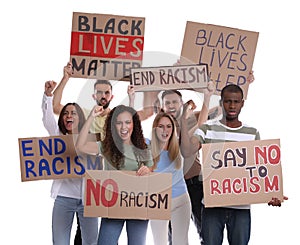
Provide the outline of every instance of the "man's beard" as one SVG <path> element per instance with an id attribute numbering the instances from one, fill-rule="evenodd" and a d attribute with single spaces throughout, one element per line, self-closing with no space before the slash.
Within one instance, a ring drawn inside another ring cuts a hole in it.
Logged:
<path id="1" fill-rule="evenodd" d="M 101 102 L 101 99 L 100 101 L 96 101 L 97 105 L 101 106 L 104 108 L 102 109 L 107 109 L 109 107 L 110 101 L 108 101 L 104 106 Z"/>

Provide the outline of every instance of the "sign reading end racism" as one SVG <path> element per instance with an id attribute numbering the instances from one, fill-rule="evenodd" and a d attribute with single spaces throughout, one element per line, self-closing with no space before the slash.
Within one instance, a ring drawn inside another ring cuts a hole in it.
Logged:
<path id="1" fill-rule="evenodd" d="M 154 173 L 144 176 L 137 176 L 135 171 L 107 171 L 87 170 L 85 177 L 85 194 L 84 217 L 106 217 L 115 218 L 138 219 L 156 219 L 169 220 L 171 217 L 172 179 L 172 174 L 168 173 Z"/>
<path id="2" fill-rule="evenodd" d="M 193 89 L 206 88 L 209 80 L 208 77 L 208 67 L 205 63 L 200 65 L 194 65 L 172 66 L 149 67 L 133 68 L 131 70 L 131 85 L 135 86 L 135 91 L 156 91 L 176 89 Z"/>
<path id="3" fill-rule="evenodd" d="M 141 67 L 144 43 L 144 36 L 145 18 L 100 14 L 82 13 L 74 12 L 73 15 L 71 39 L 70 58 L 70 62 L 72 63 L 74 72 L 73 77 L 99 79 L 108 79 L 119 80 L 129 75 L 131 67 Z"/>
<path id="4" fill-rule="evenodd" d="M 259 34 L 258 32 L 249 31 L 228 27 L 192 22 L 188 21 L 186 25 L 185 33 L 182 47 L 180 60 L 181 64 L 199 64 L 204 63 L 208 64 L 210 73 L 209 75 L 216 85 L 216 94 L 220 94 L 222 88 L 231 83 L 239 85 L 243 90 L 246 99 L 249 84 L 246 80 L 252 68 Z"/>
<path id="5" fill-rule="evenodd" d="M 74 142 L 76 135 L 61 135 L 59 136 L 40 137 L 28 138 L 19 138 L 20 170 L 21 168 L 21 180 L 24 181 L 43 180 L 50 179 L 77 178 L 83 177 L 85 173 L 86 169 L 103 169 L 101 156 L 96 156 L 84 154 L 77 154 L 75 149 Z M 94 135 L 90 135 L 88 140 L 95 140 Z"/>
<path id="6" fill-rule="evenodd" d="M 237 205 L 244 205 L 258 203 L 265 203 L 270 202 L 273 196 L 283 200 L 283 188 L 281 162 L 280 140 L 264 140 L 237 142 L 202 144 L 203 162 L 203 169 L 204 203 L 205 207 L 211 207 Z"/>

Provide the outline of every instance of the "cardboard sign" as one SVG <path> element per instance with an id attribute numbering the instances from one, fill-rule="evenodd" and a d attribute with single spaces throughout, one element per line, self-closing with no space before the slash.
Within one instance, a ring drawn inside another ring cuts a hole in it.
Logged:
<path id="1" fill-rule="evenodd" d="M 209 80 L 208 77 L 208 67 L 205 63 L 200 65 L 176 66 L 163 66 L 157 67 L 135 68 L 131 69 L 131 85 L 134 85 L 136 91 L 156 91 L 176 89 L 185 89 L 206 88 Z"/>
<path id="2" fill-rule="evenodd" d="M 198 64 L 205 63 L 209 65 L 210 77 L 216 83 L 216 94 L 220 94 L 223 87 L 231 83 L 239 85 L 243 90 L 245 98 L 247 97 L 248 88 L 249 84 L 246 80 L 249 75 L 249 73 L 252 69 L 259 33 L 250 31 L 215 25 L 191 22 L 187 21 L 180 59 L 181 64 Z"/>
<path id="3" fill-rule="evenodd" d="M 82 13 L 74 12 L 73 15 L 71 39 L 70 60 L 74 69 L 73 77 L 97 79 L 106 79 L 119 80 L 130 74 L 130 67 L 141 67 L 144 44 L 144 36 L 145 18 L 100 14 Z"/>
<path id="4" fill-rule="evenodd" d="M 131 219 L 156 219 L 169 220 L 171 217 L 172 179 L 172 173 L 154 173 L 144 176 L 136 176 L 135 171 L 107 171 L 87 170 L 85 178 L 84 217 L 103 217 Z"/>
<path id="5" fill-rule="evenodd" d="M 280 139 L 274 140 L 267 140 L 221 143 L 202 144 L 203 162 L 203 171 L 204 199 L 205 207 L 212 207 L 236 205 L 242 205 L 258 203 L 265 203 L 270 202 L 273 196 L 283 200 L 283 187 L 281 163 Z"/>
<path id="6" fill-rule="evenodd" d="M 102 160 L 100 156 L 85 155 L 87 154 L 78 155 L 74 146 L 74 135 L 62 135 L 60 136 L 26 138 L 18 138 L 20 159 L 21 181 L 25 181 L 53 179 L 76 178 L 82 177 L 85 173 L 86 169 L 102 169 Z"/>

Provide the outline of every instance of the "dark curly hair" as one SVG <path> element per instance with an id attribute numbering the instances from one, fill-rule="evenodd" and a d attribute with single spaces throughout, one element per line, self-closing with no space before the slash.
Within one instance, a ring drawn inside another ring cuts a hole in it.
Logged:
<path id="1" fill-rule="evenodd" d="M 63 116 L 65 111 L 67 107 L 67 106 L 72 105 L 75 107 L 79 118 L 78 131 L 79 132 L 80 132 L 86 120 L 84 113 L 81 107 L 76 103 L 67 103 L 62 109 L 59 116 L 58 121 L 59 130 L 60 130 L 63 135 L 66 135 L 68 132 L 64 124 L 63 120 Z"/>
<path id="2" fill-rule="evenodd" d="M 102 152 L 104 156 L 110 163 L 113 167 L 119 170 L 124 166 L 124 152 L 123 141 L 120 137 L 116 129 L 116 122 L 117 118 L 121 113 L 125 112 L 129 112 L 132 116 L 133 124 L 134 128 L 131 136 L 131 140 L 134 146 L 134 152 L 138 162 L 141 158 L 144 164 L 150 158 L 147 154 L 148 150 L 146 152 L 147 146 L 143 134 L 141 123 L 139 116 L 136 111 L 136 110 L 131 107 L 123 105 L 118 105 L 111 110 L 105 122 L 104 128 L 105 132 L 105 137 L 102 143 Z"/>

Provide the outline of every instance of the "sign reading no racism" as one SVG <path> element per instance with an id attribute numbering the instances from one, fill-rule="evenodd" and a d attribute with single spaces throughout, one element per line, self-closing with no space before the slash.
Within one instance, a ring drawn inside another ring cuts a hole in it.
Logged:
<path id="1" fill-rule="evenodd" d="M 102 169 L 102 162 L 101 157 L 86 154 L 78 155 L 75 149 L 74 142 L 76 135 L 62 135 L 60 136 L 39 137 L 29 138 L 19 138 L 19 150 L 20 160 L 21 180 L 24 181 L 43 180 L 50 179 L 78 178 L 83 177 L 87 169 Z M 94 137 L 90 134 L 90 141 Z"/>
<path id="2" fill-rule="evenodd" d="M 202 149 L 204 200 L 205 207 L 211 207 L 237 205 L 242 205 L 258 203 L 266 203 L 270 201 L 273 196 L 283 200 L 283 187 L 281 161 L 280 139 L 270 140 L 261 140 L 238 142 L 202 144 Z"/>
<path id="3" fill-rule="evenodd" d="M 130 68 L 135 67 L 140 67 L 142 62 L 144 43 L 144 36 L 145 18 L 100 14 L 82 13 L 74 12 L 73 15 L 71 39 L 70 60 L 74 69 L 73 77 L 83 78 L 119 80 L 130 74 Z"/>
<path id="4" fill-rule="evenodd" d="M 210 73 L 209 75 L 216 85 L 216 94 L 220 94 L 222 88 L 231 83 L 239 85 L 243 90 L 246 99 L 249 84 L 246 80 L 252 68 L 259 34 L 258 32 L 249 31 L 233 28 L 215 25 L 199 23 L 187 21 L 180 59 L 181 64 L 199 64 L 203 63 L 208 64 Z"/>
<path id="5" fill-rule="evenodd" d="M 132 68 L 131 71 L 131 85 L 134 85 L 136 91 L 156 91 L 178 89 L 189 89 L 206 88 L 209 80 L 208 77 L 208 67 L 205 63 L 200 65 L 193 65 L 171 66 L 150 67 Z"/>
<path id="6" fill-rule="evenodd" d="M 169 220 L 171 216 L 172 184 L 172 173 L 153 173 L 143 176 L 137 176 L 135 171 L 107 171 L 87 170 L 85 177 L 84 217 L 106 217 L 115 218 L 138 219 L 156 219 Z"/>

